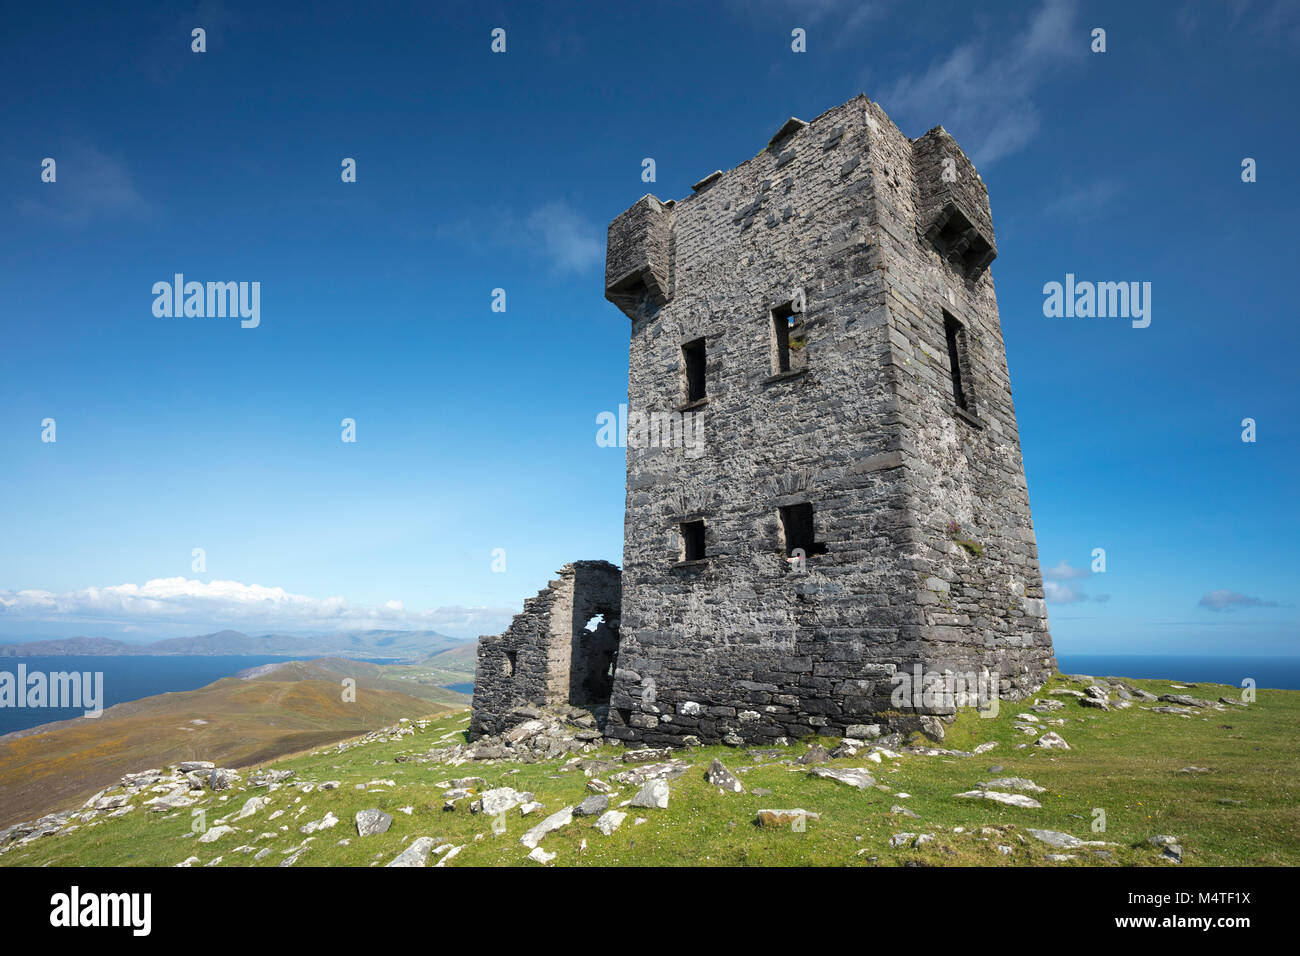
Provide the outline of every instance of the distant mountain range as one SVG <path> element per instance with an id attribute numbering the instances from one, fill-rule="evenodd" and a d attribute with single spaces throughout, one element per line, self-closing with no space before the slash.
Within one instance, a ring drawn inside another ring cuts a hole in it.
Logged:
<path id="1" fill-rule="evenodd" d="M 372 630 L 312 636 L 277 634 L 252 636 L 233 630 L 223 630 L 215 633 L 181 638 L 169 638 L 147 643 L 134 643 L 98 637 L 82 637 L 33 641 L 0 646 L 0 657 L 24 657 L 81 655 L 96 656 L 152 655 L 161 656 L 180 655 L 197 656 L 253 655 L 387 659 L 401 661 L 416 661 L 464 645 L 474 646 L 474 641 L 465 641 L 432 631 L 402 631 Z"/>

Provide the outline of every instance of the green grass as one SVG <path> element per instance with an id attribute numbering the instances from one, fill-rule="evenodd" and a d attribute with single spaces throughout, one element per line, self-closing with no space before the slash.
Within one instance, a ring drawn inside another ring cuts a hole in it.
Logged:
<path id="1" fill-rule="evenodd" d="M 1134 707 L 1112 712 L 1085 709 L 1068 697 L 1064 709 L 1038 717 L 1065 720 L 1056 730 L 1071 744 L 1071 751 L 1042 750 L 1010 725 L 1026 706 L 1004 702 L 996 719 L 963 712 L 949 728 L 943 748 L 965 750 L 990 740 L 1000 745 L 986 754 L 967 757 L 906 755 L 877 765 L 853 757 L 831 765 L 870 768 L 879 786 L 863 791 L 814 777 L 788 763 L 751 760 L 745 749 L 716 746 L 678 752 L 692 767 L 674 782 L 668 810 L 623 808 L 629 815 L 619 832 L 603 837 L 585 817 L 543 839 L 542 848 L 558 854 L 553 865 L 1039 865 L 1053 849 L 1028 837 L 1026 827 L 1061 830 L 1085 840 L 1111 840 L 1112 863 L 1078 848 L 1074 865 L 1166 865 L 1146 839 L 1156 834 L 1176 834 L 1184 849 L 1184 865 L 1295 865 L 1300 862 L 1298 793 L 1300 692 L 1263 690 L 1249 708 L 1199 712 L 1187 719 Z M 272 805 L 236 825 L 244 830 L 204 845 L 189 835 L 190 809 L 167 815 L 141 810 L 0 855 L 0 865 L 173 865 L 194 854 L 203 864 L 222 854 L 222 865 L 276 865 L 304 839 L 297 828 L 332 811 L 342 822 L 318 835 L 297 865 L 365 866 L 386 864 L 415 836 L 429 835 L 466 848 L 448 865 L 534 865 L 518 837 L 548 814 L 589 796 L 581 770 L 561 770 L 563 760 L 532 764 L 467 763 L 456 766 L 393 761 L 400 754 L 424 753 L 448 732 L 463 733 L 468 714 L 441 715 L 413 737 L 335 752 L 333 748 L 275 762 L 309 781 L 340 780 L 340 789 L 303 795 L 290 786 L 271 793 Z M 510 810 L 505 835 L 493 835 L 492 820 L 470 813 L 466 799 L 453 812 L 443 811 L 442 780 L 483 776 L 489 785 L 533 791 L 546 808 L 525 818 Z M 953 796 L 995 776 L 1027 776 L 1048 791 L 1034 795 L 1042 809 L 1025 809 Z M 802 832 L 755 827 L 757 809 L 795 807 L 821 814 Z M 358 839 L 352 822 L 355 812 L 373 806 L 392 814 L 394 823 L 387 834 Z M 740 776 L 747 792 L 722 794 L 705 782 L 703 772 L 715 755 Z M 265 789 L 205 797 L 209 824 Z M 889 847 L 892 833 L 934 833 L 934 841 L 918 849 Z M 230 850 L 243 843 L 274 849 L 261 863 Z M 354 785 L 379 778 L 394 779 L 398 786 L 369 794 Z M 1188 693 L 1212 699 L 1240 691 L 1203 684 Z M 1168 681 L 1129 681 L 1156 694 L 1173 692 Z M 803 753 L 812 741 L 799 741 L 776 759 L 789 761 Z M 622 750 L 607 746 L 583 758 L 618 758 Z M 1096 808 L 1105 811 L 1106 832 L 1091 831 Z M 920 820 L 889 814 L 894 803 L 920 814 Z M 626 785 L 611 797 L 611 808 L 635 793 Z M 1179 774 L 1188 765 L 1210 768 L 1211 773 Z M 291 811 L 271 823 L 267 815 L 277 808 Z M 1057 678 L 1037 696 L 1070 683 Z M 1010 857 L 996 852 L 996 842 L 1013 847 Z M 997 836 L 981 836 L 980 828 L 998 828 Z M 771 789 L 771 795 L 753 796 L 754 787 Z"/>

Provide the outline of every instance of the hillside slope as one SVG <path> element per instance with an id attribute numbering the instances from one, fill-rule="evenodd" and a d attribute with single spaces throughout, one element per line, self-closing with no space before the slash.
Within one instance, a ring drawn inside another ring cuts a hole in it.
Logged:
<path id="1" fill-rule="evenodd" d="M 825 738 L 764 747 L 699 747 L 660 755 L 583 741 L 585 720 L 542 719 L 518 729 L 515 741 L 464 741 L 467 713 L 449 714 L 275 762 L 284 779 L 245 777 L 229 792 L 194 791 L 194 808 L 157 813 L 143 804 L 155 791 L 123 792 L 125 808 L 78 811 L 48 825 L 49 835 L 15 834 L 0 849 L 0 865 L 376 866 L 404 857 L 420 865 L 943 865 L 1023 866 L 1208 865 L 1293 866 L 1300 862 L 1300 692 L 1264 690 L 1248 705 L 1217 703 L 1220 696 L 1240 698 L 1236 688 L 1125 680 L 1124 693 L 1194 696 L 1195 704 L 1122 697 L 1112 683 L 1105 710 L 1081 702 L 1092 682 L 1057 678 L 1030 701 L 1004 705 L 993 719 L 964 712 L 948 727 L 944 742 L 876 740 L 846 747 Z M 360 836 L 355 815 L 371 809 L 391 817 L 385 832 Z M 724 789 L 705 778 L 715 758 L 732 771 L 742 790 Z M 779 826 L 757 825 L 764 809 L 810 811 Z M 1069 750 L 1038 745 L 1049 732 L 1066 739 Z M 530 842 L 520 840 L 546 819 L 555 827 Z M 206 833 L 193 833 L 194 810 L 206 810 Z M 585 799 L 593 815 L 573 815 Z M 487 812 L 472 812 L 486 798 Z"/>
<path id="2" fill-rule="evenodd" d="M 326 667 L 294 662 L 258 679 L 225 678 L 197 690 L 159 695 L 110 707 L 97 719 L 80 718 L 47 725 L 0 738 L 0 827 L 29 818 L 88 795 L 116 781 L 126 772 L 196 759 L 214 760 L 223 766 L 238 767 L 353 736 L 398 719 L 463 707 L 466 697 L 440 688 L 415 687 L 361 672 L 374 666 L 349 661 L 346 673 L 358 682 L 355 702 L 343 701 L 339 676 Z"/>

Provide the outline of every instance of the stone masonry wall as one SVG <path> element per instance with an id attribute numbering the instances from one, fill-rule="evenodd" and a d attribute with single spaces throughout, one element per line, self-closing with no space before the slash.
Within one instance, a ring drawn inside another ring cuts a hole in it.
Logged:
<path id="1" fill-rule="evenodd" d="M 527 704 L 546 706 L 561 703 L 587 706 L 607 704 L 612 680 L 610 673 L 617 654 L 621 596 L 619 568 L 605 561 L 581 561 L 565 565 L 547 588 L 525 601 L 524 609 L 501 635 L 479 637 L 470 733 L 472 738 L 498 733 L 507 727 L 507 714 L 512 708 Z M 604 617 L 588 631 L 587 624 L 598 615 Z"/>
<path id="2" fill-rule="evenodd" d="M 886 284 L 891 343 L 887 363 L 893 375 L 906 462 L 909 508 L 916 515 L 915 539 L 905 558 L 925 620 L 920 628 L 907 628 L 906 637 L 928 669 L 998 674 L 1003 696 L 1017 698 L 1040 685 L 1055 668 L 1004 345 L 992 276 L 977 268 L 972 279 L 945 259 L 924 236 L 927 225 L 942 212 L 940 202 L 924 205 L 922 183 L 940 182 L 944 159 L 951 159 L 945 199 L 956 203 L 995 249 L 986 187 L 967 158 L 942 127 L 910 142 L 875 104 L 868 105 L 879 131 L 872 159 L 885 179 L 897 178 L 899 184 L 882 206 L 880 240 L 891 266 Z M 945 312 L 965 327 L 969 358 L 961 378 L 971 406 L 965 415 L 955 406 L 944 322 Z"/>
<path id="3" fill-rule="evenodd" d="M 681 448 L 628 448 L 622 644 L 607 735 L 651 742 L 680 742 L 683 737 L 762 739 L 845 726 L 887 707 L 898 627 L 922 622 L 911 576 L 898 562 L 910 540 L 906 488 L 888 373 L 884 273 L 871 233 L 875 212 L 874 190 L 864 159 L 869 147 L 861 104 L 851 103 L 827 113 L 673 206 L 672 299 L 660 308 L 648 296 L 632 320 L 628 407 L 648 412 L 681 408 L 684 398 L 681 345 L 703 336 L 707 353 L 704 454 L 688 458 Z M 784 376 L 773 373 L 771 309 L 795 298 L 797 288 L 804 293 L 805 370 Z M 780 543 L 779 507 L 812 502 L 817 538 L 829 551 L 807 559 L 806 574 L 792 573 Z M 705 519 L 707 558 L 699 564 L 680 563 L 680 523 L 698 516 Z"/>
<path id="4" fill-rule="evenodd" d="M 985 270 L 995 251 L 984 187 L 954 143 L 955 183 L 933 175 L 952 141 L 939 129 L 911 144 L 876 106 L 861 96 L 805 124 L 787 123 L 769 148 L 737 168 L 703 181 L 693 196 L 677 202 L 644 201 L 610 225 L 610 258 L 619 273 L 607 294 L 631 318 L 629 409 L 648 412 L 681 410 L 687 401 L 682 345 L 704 338 L 707 396 L 689 407 L 705 417 L 702 455 L 677 447 L 629 448 L 620 647 L 606 734 L 621 739 L 680 744 L 684 738 L 757 740 L 845 728 L 891 708 L 892 674 L 912 666 L 997 669 L 1011 695 L 1040 682 L 1053 662 L 992 281 Z M 811 503 L 817 542 L 826 547 L 798 573 L 785 558 L 779 508 Z M 953 404 L 942 310 L 966 325 L 974 411 L 959 415 Z M 773 367 L 773 312 L 802 292 L 801 361 L 782 375 Z M 680 525 L 704 519 L 706 558 L 683 562 Z M 933 247 L 939 215 L 960 227 L 950 263 Z M 983 555 L 973 557 L 954 538 L 971 541 Z M 972 270 L 958 274 L 964 249 Z"/>

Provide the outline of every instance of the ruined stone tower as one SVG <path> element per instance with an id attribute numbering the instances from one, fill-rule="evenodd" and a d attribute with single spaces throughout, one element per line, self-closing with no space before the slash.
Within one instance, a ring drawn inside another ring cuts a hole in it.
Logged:
<path id="1" fill-rule="evenodd" d="M 760 154 L 731 171 L 709 174 L 681 201 L 644 197 L 610 224 L 605 295 L 630 318 L 629 409 L 660 421 L 643 442 L 629 435 L 622 597 L 606 736 L 652 743 L 765 739 L 844 730 L 886 712 L 944 713 L 974 701 L 970 676 L 996 676 L 995 692 L 1014 699 L 1039 686 L 1055 668 L 990 262 L 997 256 L 986 188 L 967 157 L 942 127 L 909 141 L 877 105 L 861 96 L 808 122 L 789 119 Z M 966 675 L 965 690 L 898 702 L 897 675 Z M 703 446 L 684 447 L 681 416 L 703 416 Z M 499 691 L 480 697 L 476 684 L 475 713 L 501 710 Z"/>

